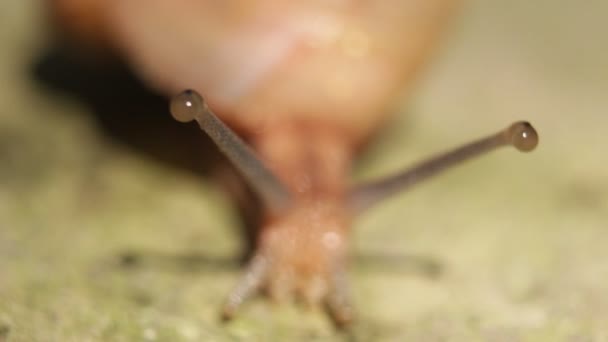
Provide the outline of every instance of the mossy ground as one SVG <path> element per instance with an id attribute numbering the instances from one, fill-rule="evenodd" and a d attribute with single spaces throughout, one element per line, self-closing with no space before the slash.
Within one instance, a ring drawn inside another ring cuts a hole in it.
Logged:
<path id="1" fill-rule="evenodd" d="M 395 199 L 362 216 L 355 226 L 352 278 L 359 319 L 350 333 L 337 333 L 320 310 L 308 310 L 296 305 L 275 306 L 259 299 L 247 304 L 236 321 L 222 326 L 216 316 L 224 296 L 238 277 L 239 221 L 224 195 L 207 178 L 156 161 L 104 133 L 90 107 L 74 96 L 38 80 L 32 69 L 48 46 L 39 2 L 6 0 L 0 3 L 0 341 L 214 341 L 233 340 L 270 341 L 351 339 L 382 341 L 608 341 L 608 160 L 606 156 L 608 117 L 608 58 L 606 2 L 592 1 L 580 4 L 566 1 L 471 1 L 405 110 L 362 157 L 355 174 L 358 179 L 380 176 L 432 153 L 524 118 L 534 123 L 542 136 L 538 150 L 526 156 L 507 149 L 467 165 Z"/>

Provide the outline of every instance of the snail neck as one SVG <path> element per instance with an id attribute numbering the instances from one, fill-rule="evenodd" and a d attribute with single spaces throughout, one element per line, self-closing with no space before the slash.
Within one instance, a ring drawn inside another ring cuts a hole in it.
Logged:
<path id="1" fill-rule="evenodd" d="M 267 166 L 271 169 L 292 193 L 296 201 L 308 201 L 320 198 L 341 198 L 345 195 L 348 177 L 350 170 L 353 151 L 353 146 L 346 135 L 340 129 L 328 124 L 305 122 L 278 122 L 265 125 L 264 130 L 252 138 L 252 145 Z"/>

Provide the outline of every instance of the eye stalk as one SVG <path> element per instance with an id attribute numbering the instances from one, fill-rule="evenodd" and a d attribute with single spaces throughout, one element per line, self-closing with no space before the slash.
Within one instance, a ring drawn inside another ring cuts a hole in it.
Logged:
<path id="1" fill-rule="evenodd" d="M 349 198 L 351 209 L 358 213 L 376 204 L 389 197 L 444 171 L 449 168 L 460 164 L 465 161 L 472 159 L 500 147 L 510 145 L 523 152 L 529 152 L 535 149 L 539 140 L 537 132 L 529 122 L 519 121 L 496 133 L 431 158 L 416 165 L 411 168 L 391 176 L 370 183 L 357 186 L 352 190 Z"/>
<path id="2" fill-rule="evenodd" d="M 522 152 L 529 152 L 535 149 L 539 141 L 538 133 L 529 122 L 519 121 L 496 133 L 472 142 L 424 161 L 411 168 L 391 176 L 370 183 L 357 186 L 352 189 L 348 199 L 349 205 L 354 212 L 358 213 L 389 197 L 463 162 L 474 158 L 501 147 L 510 145 Z M 193 90 L 186 90 L 172 98 L 170 105 L 171 114 L 177 121 L 185 123 L 196 120 L 203 131 L 205 131 L 220 149 L 243 175 L 271 211 L 276 212 L 284 209 L 291 204 L 292 199 L 288 190 L 280 181 L 264 164 L 251 148 L 244 142 L 211 111 L 202 96 Z"/>
<path id="3" fill-rule="evenodd" d="M 202 96 L 193 90 L 186 90 L 171 98 L 170 112 L 177 121 L 185 123 L 196 120 L 201 128 L 214 142 L 242 174 L 253 188 L 260 196 L 267 207 L 273 212 L 281 211 L 291 203 L 291 197 L 287 189 L 280 181 L 264 164 L 249 146 L 241 139 L 210 110 Z"/>

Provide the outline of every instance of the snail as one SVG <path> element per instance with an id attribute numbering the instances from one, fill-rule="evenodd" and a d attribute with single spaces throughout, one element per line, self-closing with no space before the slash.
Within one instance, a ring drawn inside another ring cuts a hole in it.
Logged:
<path id="1" fill-rule="evenodd" d="M 384 123 L 398 95 L 406 91 L 458 3 L 454 0 L 330 1 L 248 1 L 162 0 L 50 0 L 55 16 L 64 28 L 81 40 L 109 46 L 126 60 L 148 86 L 170 97 L 170 113 L 180 122 L 195 121 L 234 165 L 261 200 L 264 211 L 255 251 L 238 283 L 228 296 L 222 311 L 222 318 L 233 318 L 242 303 L 262 289 L 278 299 L 296 295 L 313 304 L 325 304 L 332 318 L 341 326 L 354 320 L 346 272 L 348 260 L 350 225 L 355 216 L 395 194 L 452 166 L 503 146 L 512 146 L 523 152 L 534 150 L 539 138 L 531 123 L 519 121 L 498 132 L 422 162 L 407 170 L 367 184 L 350 186 L 348 180 L 350 166 L 359 149 Z"/>

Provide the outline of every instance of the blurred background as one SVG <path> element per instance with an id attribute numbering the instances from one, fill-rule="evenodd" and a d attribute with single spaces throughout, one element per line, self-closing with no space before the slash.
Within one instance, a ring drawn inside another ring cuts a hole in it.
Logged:
<path id="1" fill-rule="evenodd" d="M 54 42 L 40 1 L 4 1 L 0 3 L 0 341 L 164 340 L 168 341 L 267 340 L 329 340 L 336 339 L 381 340 L 608 341 L 608 161 L 605 156 L 608 101 L 607 1 L 467 1 L 409 100 L 360 158 L 355 171 L 357 181 L 385 175 L 426 156 L 496 130 L 520 118 L 533 122 L 542 137 L 537 151 L 523 155 L 508 148 L 468 164 L 396 198 L 361 216 L 354 228 L 354 255 L 351 274 L 359 320 L 349 333 L 337 334 L 321 310 L 308 310 L 296 305 L 274 306 L 258 298 L 245 306 L 237 320 L 225 326 L 217 321 L 218 308 L 238 276 L 242 243 L 239 214 L 207 174 L 210 160 L 196 157 L 204 140 L 196 130 L 171 122 L 164 99 L 147 92 L 128 70 L 112 65 L 82 65 Z"/>

